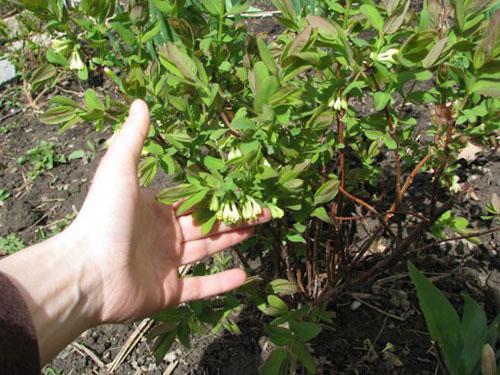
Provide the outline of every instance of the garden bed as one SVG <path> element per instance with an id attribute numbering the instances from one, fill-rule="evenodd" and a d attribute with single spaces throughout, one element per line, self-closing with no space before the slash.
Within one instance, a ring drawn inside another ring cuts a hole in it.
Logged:
<path id="1" fill-rule="evenodd" d="M 102 146 L 110 133 L 95 133 L 91 126 L 78 126 L 60 135 L 56 128 L 41 124 L 20 94 L 18 101 L 3 106 L 0 116 L 7 117 L 0 125 L 0 186 L 10 194 L 1 207 L 0 236 L 15 235 L 27 245 L 32 244 L 62 228 L 80 208 L 99 159 L 103 153 Z M 433 374 L 439 366 L 405 266 L 400 264 L 380 276 L 377 281 L 341 298 L 333 308 L 336 314 L 333 325 L 325 328 L 322 334 L 313 341 L 311 346 L 318 361 L 319 373 L 370 373 Z M 194 340 L 190 350 L 176 344 L 161 363 L 156 365 L 144 336 L 117 368 L 116 374 L 144 373 L 201 374 L 256 374 L 273 345 L 263 338 L 260 312 L 246 309 L 236 319 L 243 333 L 239 336 L 228 334 L 210 335 Z M 413 259 L 419 267 L 430 275 L 459 309 L 462 304 L 460 293 L 466 292 L 484 303 L 490 317 L 499 312 L 498 237 L 491 235 L 483 237 L 483 244 L 478 246 L 462 241 L 447 243 L 429 249 Z M 52 369 L 61 369 L 64 373 L 104 373 L 104 367 L 112 362 L 128 339 L 140 327 L 138 322 L 124 325 L 105 326 L 90 330 L 62 352 L 51 364 Z M 461 215 L 468 218 L 475 227 L 484 229 L 487 223 L 480 218 L 492 194 L 499 191 L 500 157 L 496 151 L 483 150 L 471 161 L 464 161 L 460 173 L 463 182 L 467 181 L 473 194 L 464 197 Z M 96 146 L 96 155 L 59 163 L 30 182 L 28 176 L 30 168 L 29 164 L 19 165 L 18 159 L 43 140 L 54 144 L 54 156 L 63 155 L 67 157 L 76 150 L 91 151 L 86 143 L 87 138 Z M 157 188 L 164 186 L 167 180 L 161 177 L 153 184 Z M 16 87 L 12 85 L 2 90 L 11 96 Z M 486 279 L 492 272 L 497 274 L 490 277 L 486 286 Z M 11 116 L 12 111 L 20 112 Z"/>
<path id="2" fill-rule="evenodd" d="M 39 110 L 31 107 L 20 80 L 0 87 L 0 233 L 1 257 L 38 242 L 63 230 L 78 213 L 111 133 L 109 127 L 98 133 L 88 122 L 59 133 L 57 127 L 42 124 L 37 118 L 49 107 L 48 100 L 53 94 L 63 94 L 81 103 L 85 89 L 92 88 L 103 98 L 106 94 L 119 99 L 101 71 L 95 71 L 87 82 L 65 78 L 38 99 Z M 323 332 L 307 345 L 316 360 L 319 374 L 429 374 L 445 373 L 429 334 L 404 260 L 395 263 L 376 273 L 370 280 L 355 288 L 346 287 L 347 292 L 338 296 L 328 307 L 335 315 L 331 324 L 322 323 Z M 156 323 L 148 320 L 116 325 L 108 325 L 88 330 L 59 354 L 45 370 L 49 374 L 101 374 L 110 372 L 120 374 L 257 374 L 274 346 L 264 332 L 264 324 L 271 320 L 254 307 L 245 306 L 234 318 L 242 332 L 239 336 L 227 332 L 212 334 L 208 329 L 203 337 L 192 338 L 191 348 L 186 348 L 176 341 L 160 363 L 155 362 L 147 334 Z M 496 232 L 481 236 L 482 243 L 478 245 L 463 239 L 438 243 L 429 235 L 421 235 L 409 243 L 409 259 L 441 289 L 461 314 L 463 305 L 462 293 L 467 293 L 483 305 L 489 320 L 500 313 L 500 235 Z M 455 163 L 460 166 L 455 172 L 461 192 L 452 194 L 441 188 L 438 203 L 454 197 L 453 214 L 468 219 L 470 227 L 485 232 L 493 227 L 486 208 L 495 193 L 500 195 L 500 155 L 497 149 L 469 144 Z M 365 196 L 377 197 L 376 208 L 387 213 L 394 199 L 395 158 L 391 152 L 382 152 L 373 158 L 381 169 L 381 177 Z M 406 195 L 402 209 L 407 212 L 427 212 L 431 204 L 432 172 L 424 169 L 416 177 Z M 402 97 L 398 94 L 394 99 L 400 112 L 416 119 L 415 134 L 430 138 L 418 144 L 423 149 L 433 141 L 429 133 L 431 118 L 431 106 L 401 105 Z M 391 237 L 380 236 L 352 272 L 353 279 L 375 267 L 390 254 Z M 347 222 L 351 251 L 378 228 L 380 220 L 361 213 L 362 219 Z M 244 20 L 249 31 L 259 33 L 266 41 L 275 40 L 285 28 L 279 25 L 271 17 Z M 349 104 L 360 117 L 368 116 L 374 110 L 373 95 L 368 94 L 352 99 Z M 257 266 L 264 281 L 276 276 L 270 264 L 260 264 L 260 258 L 248 259 L 251 266 Z M 150 187 L 159 190 L 169 186 L 170 179 L 160 171 Z M 345 153 L 351 168 L 359 161 L 353 148 L 347 145 Z M 415 87 L 423 93 L 432 87 L 431 81 L 419 81 Z M 346 205 L 352 212 L 358 206 L 346 198 Z M 420 2 L 412 1 L 412 8 L 421 8 Z M 410 171 L 405 169 L 402 177 L 406 179 Z M 259 248 L 251 250 L 250 255 L 260 252 Z M 398 230 L 396 222 L 391 222 L 392 228 Z M 408 236 L 409 226 L 402 232 Z M 449 230 L 449 237 L 458 236 Z"/>

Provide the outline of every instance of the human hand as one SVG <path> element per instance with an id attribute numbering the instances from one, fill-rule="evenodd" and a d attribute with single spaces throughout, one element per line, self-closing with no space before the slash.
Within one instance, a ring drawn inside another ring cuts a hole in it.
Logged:
<path id="1" fill-rule="evenodd" d="M 88 272 L 93 272 L 100 279 L 92 283 L 97 294 L 93 298 L 99 308 L 96 317 L 99 322 L 117 322 L 145 316 L 173 304 L 204 298 L 229 291 L 241 285 L 246 278 L 244 270 L 235 269 L 204 277 L 179 278 L 178 271 L 179 266 L 201 260 L 209 255 L 238 243 L 250 237 L 253 232 L 252 226 L 270 220 L 270 213 L 266 210 L 258 222 L 241 226 L 237 228 L 219 224 L 208 237 L 202 236 L 200 226 L 196 224 L 191 214 L 177 217 L 173 206 L 166 206 L 156 201 L 154 191 L 139 188 L 137 176 L 137 165 L 149 125 L 149 114 L 147 106 L 144 102 L 137 100 L 131 106 L 129 117 L 100 164 L 87 197 L 78 217 L 67 231 L 68 236 L 78 239 L 85 250 L 86 264 L 91 266 Z"/>
<path id="2" fill-rule="evenodd" d="M 163 205 L 156 201 L 154 192 L 138 187 L 137 164 L 149 126 L 149 111 L 144 101 L 134 101 L 128 119 L 101 162 L 83 206 L 75 221 L 63 232 L 41 243 L 25 249 L 0 261 L 0 269 L 18 288 L 30 311 L 37 334 L 41 363 L 47 363 L 66 345 L 88 328 L 104 323 L 119 322 L 144 317 L 173 304 L 208 297 L 234 289 L 245 281 L 245 272 L 239 268 L 204 277 L 179 278 L 178 271 L 179 266 L 200 260 L 207 256 L 252 236 L 252 226 L 270 220 L 270 213 L 266 209 L 258 222 L 245 224 L 238 228 L 217 224 L 208 237 L 202 236 L 200 227 L 189 214 L 177 218 L 174 207 Z"/>

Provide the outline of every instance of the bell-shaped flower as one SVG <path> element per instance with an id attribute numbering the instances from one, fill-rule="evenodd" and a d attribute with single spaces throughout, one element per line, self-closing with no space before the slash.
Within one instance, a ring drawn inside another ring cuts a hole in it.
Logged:
<path id="1" fill-rule="evenodd" d="M 382 62 L 396 63 L 395 59 L 394 61 L 394 56 L 399 53 L 399 49 L 392 48 L 378 54 L 373 52 L 370 54 L 370 58 L 377 61 Z"/>
<path id="2" fill-rule="evenodd" d="M 84 69 L 85 66 L 77 50 L 74 50 L 71 55 L 70 64 L 70 70 L 80 70 Z"/>
<path id="3" fill-rule="evenodd" d="M 230 160 L 241 157 L 242 156 L 241 152 L 238 147 L 233 147 L 229 152 L 227 157 L 229 161 Z"/>

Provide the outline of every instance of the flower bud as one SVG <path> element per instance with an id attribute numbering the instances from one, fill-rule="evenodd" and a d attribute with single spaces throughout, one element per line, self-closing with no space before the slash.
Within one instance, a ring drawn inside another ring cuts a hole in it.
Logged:
<path id="1" fill-rule="evenodd" d="M 219 207 L 219 202 L 218 198 L 214 195 L 213 195 L 210 202 L 209 209 L 214 212 L 218 211 Z"/>
<path id="2" fill-rule="evenodd" d="M 336 99 L 332 99 L 329 103 L 329 106 L 334 108 L 337 112 L 338 111 L 342 109 L 347 109 L 348 106 L 346 101 L 344 98 L 338 97 Z"/>
<path id="3" fill-rule="evenodd" d="M 70 70 L 81 70 L 85 67 L 83 62 L 78 52 L 79 51 L 74 50 L 71 55 L 70 64 Z"/>

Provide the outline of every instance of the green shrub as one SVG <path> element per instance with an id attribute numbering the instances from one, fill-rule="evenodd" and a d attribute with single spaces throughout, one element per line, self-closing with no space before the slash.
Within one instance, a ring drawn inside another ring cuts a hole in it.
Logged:
<path id="1" fill-rule="evenodd" d="M 82 81 L 104 78 L 113 84 L 119 96 L 87 89 L 83 103 L 61 96 L 52 97 L 52 105 L 41 117 L 42 122 L 65 129 L 89 121 L 99 130 L 110 124 L 116 132 L 125 118 L 128 105 L 136 96 L 147 101 L 151 110 L 152 126 L 140 165 L 141 184 L 149 185 L 159 170 L 172 176 L 177 185 L 160 192 L 157 199 L 168 205 L 184 197 L 179 213 L 195 208 L 195 215 L 207 234 L 218 219 L 230 224 L 255 217 L 267 206 L 276 220 L 237 252 L 242 263 L 259 248 L 260 269 L 248 271 L 264 278 L 253 277 L 241 290 L 210 301 L 200 301 L 168 310 L 156 317 L 165 323 L 156 332 L 156 355 L 161 359 L 176 337 L 188 347 L 190 334 L 202 332 L 207 324 L 238 333 L 233 316 L 243 303 L 256 305 L 267 316 L 265 332 L 277 347 L 262 370 L 267 373 L 283 373 L 298 361 L 312 374 L 316 366 L 305 345 L 331 318 L 325 304 L 347 290 L 361 285 L 402 257 L 429 230 L 441 233 L 451 220 L 432 225 L 453 206 L 450 189 L 457 184 L 455 157 L 468 140 L 487 144 L 494 141 L 499 122 L 499 80 L 498 6 L 488 0 L 424 1 L 423 9 L 414 11 L 407 0 L 374 2 L 274 0 L 283 32 L 273 36 L 248 32 L 248 3 L 231 0 L 82 1 L 77 8 L 68 8 L 59 0 L 23 0 L 24 5 L 42 19 L 54 38 L 46 53 L 47 62 L 29 77 L 31 85 L 52 85 L 64 74 L 74 73 Z M 360 267 L 380 237 L 390 238 L 386 256 L 363 271 Z M 232 262 L 224 254 L 209 265 L 198 264 L 191 274 L 212 273 Z M 357 223 L 369 219 L 377 223 L 366 239 L 355 237 Z M 412 183 L 419 174 L 426 183 L 423 197 L 406 200 L 413 195 Z"/>

